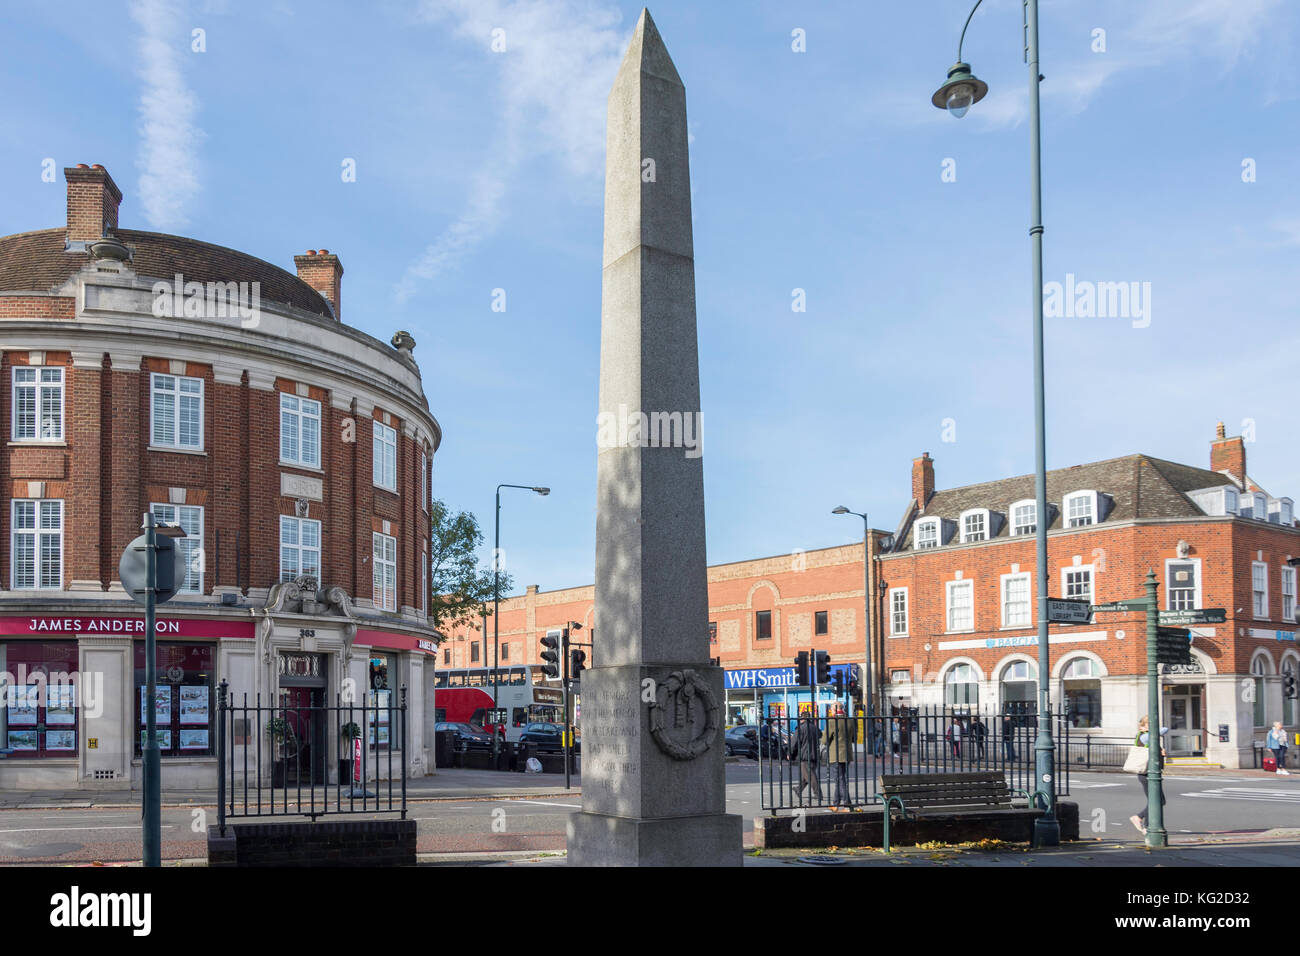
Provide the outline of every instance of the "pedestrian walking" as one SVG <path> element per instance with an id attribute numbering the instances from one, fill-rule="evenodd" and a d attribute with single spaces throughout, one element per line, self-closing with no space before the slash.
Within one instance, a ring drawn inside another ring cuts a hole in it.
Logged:
<path id="1" fill-rule="evenodd" d="M 844 714 L 844 710 L 842 706 L 836 708 L 835 716 L 828 718 L 827 722 L 826 741 L 827 759 L 832 768 L 834 781 L 833 806 L 848 808 L 850 804 L 848 790 L 847 767 L 852 758 L 857 735 L 856 730 L 856 722 L 850 721 Z"/>
<path id="2" fill-rule="evenodd" d="M 988 733 L 988 729 L 979 715 L 976 715 L 971 722 L 970 733 L 976 749 L 979 761 L 984 761 L 986 754 L 985 746 Z"/>
<path id="3" fill-rule="evenodd" d="M 1130 820 L 1138 831 L 1145 836 L 1147 831 L 1149 802 L 1148 793 L 1149 789 L 1147 769 L 1149 765 L 1149 716 L 1143 716 L 1139 721 L 1137 734 L 1124 767 L 1127 772 L 1136 772 L 1144 795 L 1144 802 L 1139 813 L 1132 816 Z M 1160 735 L 1158 765 L 1163 768 L 1165 753 L 1162 736 L 1167 732 L 1167 728 L 1162 728 Z M 1160 793 L 1161 806 L 1166 803 L 1162 786 Z"/>
<path id="4" fill-rule="evenodd" d="M 822 799 L 819 777 L 819 750 L 821 734 L 815 719 L 801 714 L 792 747 L 792 758 L 798 761 L 800 768 L 800 781 L 794 792 L 801 806 L 804 793 L 811 785 L 813 799 L 819 804 Z"/>
<path id="5" fill-rule="evenodd" d="M 1267 736 L 1266 745 L 1273 753 L 1276 763 L 1275 772 L 1280 775 L 1290 775 L 1285 768 L 1285 761 L 1287 749 L 1287 738 L 1281 721 L 1275 721 Z"/>
<path id="6" fill-rule="evenodd" d="M 1002 722 L 1002 731 L 1004 751 L 1004 755 L 1007 762 L 1013 762 L 1018 759 L 1014 746 L 1014 742 L 1015 726 L 1014 721 L 1010 714 L 1004 714 Z"/>
<path id="7" fill-rule="evenodd" d="M 963 728 L 959 717 L 954 716 L 945 733 L 945 738 L 949 745 L 951 754 L 955 761 L 960 762 L 961 756 L 961 739 L 963 732 Z"/>

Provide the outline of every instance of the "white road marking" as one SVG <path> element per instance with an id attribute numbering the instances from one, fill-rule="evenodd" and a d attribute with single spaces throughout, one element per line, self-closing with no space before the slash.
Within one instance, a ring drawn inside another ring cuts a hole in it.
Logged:
<path id="1" fill-rule="evenodd" d="M 1188 793 L 1182 796 L 1216 799 L 1245 800 L 1264 802 L 1275 802 L 1300 804 L 1300 790 L 1269 790 L 1238 788 L 1220 788 L 1212 790 Z"/>
<path id="2" fill-rule="evenodd" d="M 506 802 L 521 804 L 571 808 L 582 809 L 581 805 L 558 803 L 550 803 L 541 801 L 529 800 L 519 800 L 513 799 Z"/>

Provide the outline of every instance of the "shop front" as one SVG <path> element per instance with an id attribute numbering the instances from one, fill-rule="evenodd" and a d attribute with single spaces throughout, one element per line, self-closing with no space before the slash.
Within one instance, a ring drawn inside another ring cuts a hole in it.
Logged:
<path id="1" fill-rule="evenodd" d="M 744 724 L 757 725 L 767 718 L 787 719 L 815 712 L 820 717 L 825 717 L 828 708 L 847 703 L 844 696 L 837 696 L 829 686 L 818 687 L 815 697 L 810 687 L 797 685 L 796 668 L 790 667 L 726 670 L 724 686 L 728 725 Z M 832 664 L 830 670 L 832 681 L 839 675 L 846 690 L 854 664 Z"/>
<path id="2" fill-rule="evenodd" d="M 431 764 L 426 751 L 426 694 L 425 663 L 437 645 L 412 630 L 358 627 L 365 619 L 272 613 L 244 608 L 232 613 L 159 615 L 155 637 L 156 693 L 154 708 L 165 790 L 212 789 L 217 784 L 218 686 L 226 680 L 229 707 L 227 730 L 241 767 L 245 750 L 269 774 L 278 751 L 293 747 L 295 772 L 320 784 L 339 772 L 336 758 L 349 738 L 348 722 L 325 718 L 320 706 L 352 705 L 361 716 L 354 723 L 364 727 L 371 776 L 423 775 Z M 96 615 L 69 609 L 63 613 L 0 617 L 0 788 L 117 790 L 141 787 L 146 721 L 146 650 L 143 615 Z M 237 711 L 241 706 L 279 709 L 260 731 Z M 402 750 L 401 691 L 406 686 L 406 749 Z"/>

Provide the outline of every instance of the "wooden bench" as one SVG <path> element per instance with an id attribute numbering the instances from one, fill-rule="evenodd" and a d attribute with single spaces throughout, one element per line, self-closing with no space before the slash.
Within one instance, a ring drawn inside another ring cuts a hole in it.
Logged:
<path id="1" fill-rule="evenodd" d="M 881 775 L 881 793 L 884 804 L 883 835 L 884 850 L 888 853 L 890 845 L 890 820 L 896 804 L 904 819 L 915 818 L 919 813 L 940 808 L 946 813 L 954 813 L 996 810 L 1029 809 L 1034 796 L 1021 789 L 1010 789 L 1001 771 L 951 773 Z M 1019 796 L 1026 802 L 1018 807 L 1012 802 Z"/>

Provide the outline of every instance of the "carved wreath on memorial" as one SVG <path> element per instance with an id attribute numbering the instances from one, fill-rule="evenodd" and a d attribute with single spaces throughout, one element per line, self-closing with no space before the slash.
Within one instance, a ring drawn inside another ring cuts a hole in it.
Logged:
<path id="1" fill-rule="evenodd" d="M 671 673 L 659 686 L 650 707 L 650 729 L 654 740 L 662 752 L 677 760 L 691 760 L 708 750 L 715 738 L 719 727 L 720 707 L 708 683 L 693 669 Z M 684 745 L 671 737 L 669 731 L 674 728 L 698 726 L 695 710 L 696 698 L 703 709 L 705 716 L 703 728 Z"/>

